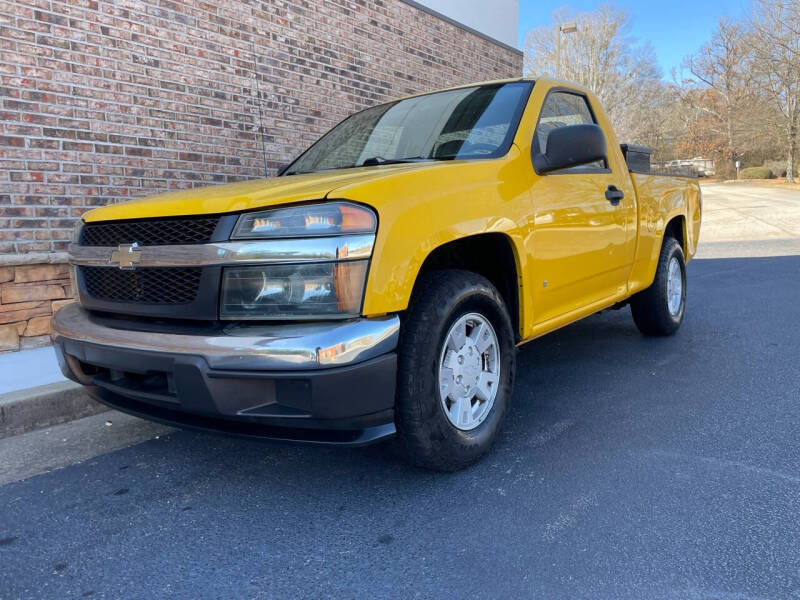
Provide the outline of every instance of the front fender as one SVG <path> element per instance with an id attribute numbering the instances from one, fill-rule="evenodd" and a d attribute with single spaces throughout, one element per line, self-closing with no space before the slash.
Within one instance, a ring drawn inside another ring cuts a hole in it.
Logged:
<path id="1" fill-rule="evenodd" d="M 518 163 L 524 159 L 514 147 L 506 157 L 494 160 L 460 161 L 404 172 L 394 177 L 381 178 L 364 184 L 337 189 L 330 195 L 374 206 L 379 216 L 379 225 L 364 298 L 363 314 L 369 316 L 406 310 L 420 269 L 428 255 L 442 245 L 465 237 L 487 233 L 503 233 L 511 239 L 520 264 L 520 273 L 525 273 L 524 253 L 519 251 L 531 226 L 529 186 Z"/>

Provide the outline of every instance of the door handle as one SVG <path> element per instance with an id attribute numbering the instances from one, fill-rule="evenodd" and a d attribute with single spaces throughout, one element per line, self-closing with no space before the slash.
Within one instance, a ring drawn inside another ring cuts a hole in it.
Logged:
<path id="1" fill-rule="evenodd" d="M 624 192 L 620 190 L 614 185 L 610 185 L 607 189 L 605 193 L 606 198 L 613 206 L 617 206 L 624 197 Z"/>

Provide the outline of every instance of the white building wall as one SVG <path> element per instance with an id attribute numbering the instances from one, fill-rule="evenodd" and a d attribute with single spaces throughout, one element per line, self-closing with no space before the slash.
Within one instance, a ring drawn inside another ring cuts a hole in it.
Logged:
<path id="1" fill-rule="evenodd" d="M 517 47 L 518 32 L 519 6 L 518 0 L 416 0 L 416 3 L 422 5 L 483 34 L 515 48 Z"/>

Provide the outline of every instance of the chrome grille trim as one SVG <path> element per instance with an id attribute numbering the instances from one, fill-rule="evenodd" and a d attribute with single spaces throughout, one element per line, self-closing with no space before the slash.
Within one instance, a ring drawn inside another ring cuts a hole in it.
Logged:
<path id="1" fill-rule="evenodd" d="M 288 263 L 345 260 L 361 260 L 370 258 L 375 240 L 374 233 L 348 236 L 290 239 L 261 240 L 185 245 L 140 246 L 135 249 L 141 253 L 135 268 L 158 267 L 219 266 L 257 263 Z M 111 259 L 111 255 L 120 248 L 111 246 L 102 247 L 71 244 L 69 248 L 70 264 L 85 266 L 118 266 Z"/>

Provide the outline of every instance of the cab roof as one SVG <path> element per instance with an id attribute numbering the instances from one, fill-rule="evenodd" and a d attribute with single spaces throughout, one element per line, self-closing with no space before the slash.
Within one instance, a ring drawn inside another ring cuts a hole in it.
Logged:
<path id="1" fill-rule="evenodd" d="M 529 82 L 534 83 L 538 82 L 547 83 L 558 86 L 562 86 L 581 91 L 588 91 L 585 87 L 577 83 L 558 79 L 546 76 L 535 76 L 532 75 L 523 77 L 483 81 L 467 83 L 440 89 L 417 93 L 408 95 L 384 102 L 379 104 L 384 104 L 421 96 L 460 89 L 474 87 L 522 82 Z"/>

